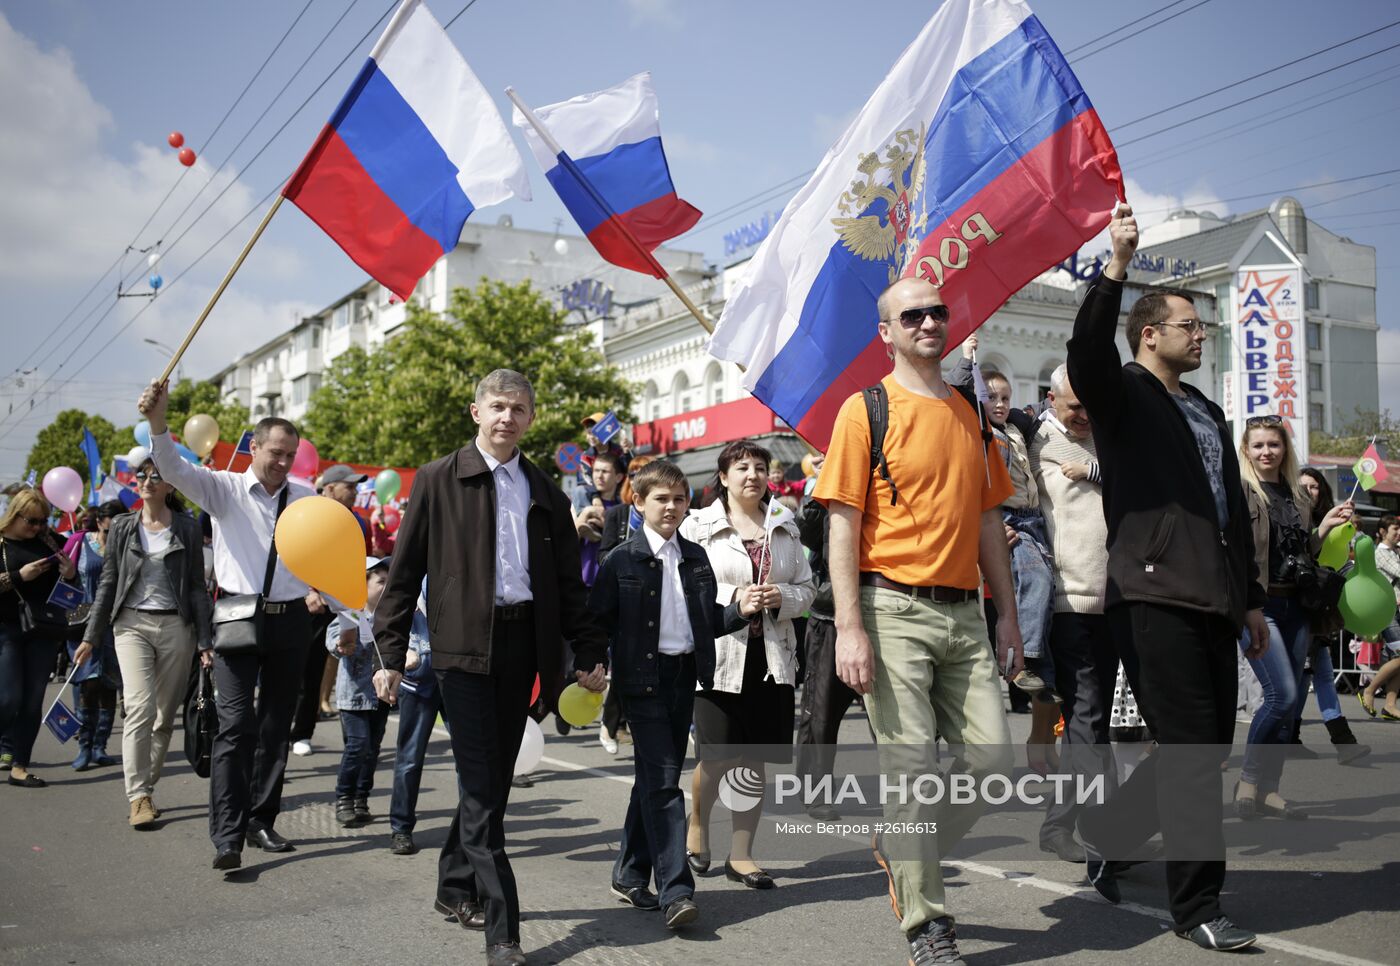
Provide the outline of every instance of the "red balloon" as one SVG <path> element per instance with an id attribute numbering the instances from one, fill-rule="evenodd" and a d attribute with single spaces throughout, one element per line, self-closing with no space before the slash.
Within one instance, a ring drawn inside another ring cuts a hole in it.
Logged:
<path id="1" fill-rule="evenodd" d="M 401 516 L 400 511 L 391 506 L 383 506 L 380 512 L 383 528 L 389 533 L 394 533 L 399 529 L 401 521 Z"/>
<path id="2" fill-rule="evenodd" d="M 539 698 L 541 689 L 541 682 L 538 674 L 537 674 L 534 681 L 529 706 L 533 706 Z"/>
<path id="3" fill-rule="evenodd" d="M 177 149 L 182 147 L 184 143 L 184 138 L 182 133 L 178 131 L 173 131 L 168 136 L 167 141 L 171 147 Z"/>
<path id="4" fill-rule="evenodd" d="M 178 157 L 181 164 L 187 167 L 192 166 L 196 163 L 196 153 L 190 148 L 184 148 L 179 152 Z"/>

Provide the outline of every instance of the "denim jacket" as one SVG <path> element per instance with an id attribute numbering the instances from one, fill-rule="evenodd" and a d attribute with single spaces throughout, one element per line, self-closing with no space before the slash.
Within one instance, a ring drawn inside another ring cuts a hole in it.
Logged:
<path id="1" fill-rule="evenodd" d="M 589 607 L 609 634 L 613 685 L 626 694 L 652 694 L 659 685 L 657 666 L 663 564 L 652 552 L 644 529 L 639 529 L 606 558 L 591 593 Z M 717 603 L 717 581 L 704 548 L 676 534 L 682 555 L 679 568 L 694 643 L 698 683 L 707 689 L 712 685 L 716 666 L 715 638 L 748 626 L 748 619 L 741 616 L 736 602 L 723 607 Z"/>
<path id="2" fill-rule="evenodd" d="M 373 674 L 379 667 L 372 636 L 366 630 L 366 624 L 373 618 L 368 616 L 361 619 L 355 652 L 349 656 L 340 656 L 337 650 L 341 629 L 340 620 L 333 620 L 327 629 L 326 640 L 327 651 L 340 658 L 335 687 L 335 706 L 340 711 L 367 711 L 376 709 L 379 702 L 373 686 Z"/>
<path id="3" fill-rule="evenodd" d="M 418 655 L 418 662 L 413 669 L 405 671 L 400 687 L 406 689 L 426 699 L 431 697 L 436 691 L 436 679 L 432 672 L 430 637 L 425 609 L 417 608 L 414 612 L 409 638 L 409 648 Z"/>

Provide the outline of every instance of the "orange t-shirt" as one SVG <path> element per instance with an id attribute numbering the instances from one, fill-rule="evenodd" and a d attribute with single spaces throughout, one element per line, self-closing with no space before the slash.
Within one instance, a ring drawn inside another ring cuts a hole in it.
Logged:
<path id="1" fill-rule="evenodd" d="M 978 560 L 981 513 L 996 506 L 1012 494 L 1013 486 L 997 445 L 985 459 L 978 414 L 955 389 L 947 400 L 922 396 L 904 389 L 891 374 L 882 381 L 889 399 L 889 423 L 883 449 L 898 496 L 898 505 L 890 506 L 890 486 L 870 469 L 870 427 L 862 395 L 853 395 L 843 405 L 835 421 L 832 439 L 813 496 L 825 504 L 837 501 L 863 510 L 859 570 L 880 573 L 888 579 L 915 586 L 937 585 L 972 590 L 979 586 Z"/>

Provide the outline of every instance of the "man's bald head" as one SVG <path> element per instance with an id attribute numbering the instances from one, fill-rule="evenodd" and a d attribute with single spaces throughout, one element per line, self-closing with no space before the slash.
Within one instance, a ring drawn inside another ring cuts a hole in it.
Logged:
<path id="1" fill-rule="evenodd" d="M 916 276 L 905 276 L 888 285 L 877 299 L 877 310 L 879 321 L 890 321 L 904 307 L 943 304 L 937 287 L 923 278 Z M 902 307 L 896 309 L 896 303 L 902 303 Z"/>

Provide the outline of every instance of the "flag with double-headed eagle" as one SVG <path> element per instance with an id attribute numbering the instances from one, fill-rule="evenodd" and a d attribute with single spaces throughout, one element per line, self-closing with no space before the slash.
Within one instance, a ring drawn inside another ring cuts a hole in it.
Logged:
<path id="1" fill-rule="evenodd" d="M 878 295 L 894 280 L 915 274 L 936 285 L 951 314 L 946 350 L 955 348 L 1018 289 L 1102 231 L 1123 194 L 1122 173 L 1113 146 L 1086 93 L 1041 23 L 1021 0 L 948 0 L 922 30 L 793 200 L 749 264 L 748 274 L 728 301 L 708 349 L 713 356 L 745 366 L 744 386 L 808 440 L 824 449 L 840 404 L 887 374 L 891 365 L 876 327 Z"/>

